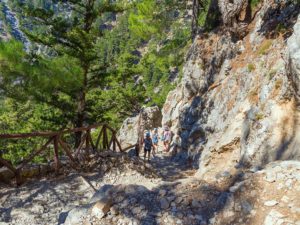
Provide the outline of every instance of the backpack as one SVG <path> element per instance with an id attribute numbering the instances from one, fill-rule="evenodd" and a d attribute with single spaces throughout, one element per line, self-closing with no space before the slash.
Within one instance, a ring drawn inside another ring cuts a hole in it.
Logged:
<path id="1" fill-rule="evenodd" d="M 145 149 L 151 150 L 152 146 L 152 139 L 144 139 L 144 145 Z"/>

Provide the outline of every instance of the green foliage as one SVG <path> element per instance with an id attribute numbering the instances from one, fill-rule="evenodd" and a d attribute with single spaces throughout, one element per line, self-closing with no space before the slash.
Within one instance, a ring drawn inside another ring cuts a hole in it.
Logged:
<path id="1" fill-rule="evenodd" d="M 253 10 L 257 7 L 260 2 L 263 2 L 260 0 L 251 0 L 250 3 L 252 11 Z"/>
<path id="2" fill-rule="evenodd" d="M 251 72 L 255 70 L 256 68 L 254 64 L 248 64 L 247 68 L 248 72 Z"/>
<path id="3" fill-rule="evenodd" d="M 157 15 L 158 6 L 155 1 L 156 0 L 148 0 L 150 1 L 145 1 L 138 4 L 135 10 L 137 12 L 133 13 L 130 13 L 129 18 L 129 27 L 133 33 L 134 34 L 140 37 L 145 40 L 149 39 L 152 35 L 161 33 L 159 31 L 159 25 L 160 25 L 157 20 L 155 20 L 156 13 Z"/>
<path id="4" fill-rule="evenodd" d="M 6 98 L 5 100 L 0 101 L 0 133 L 24 133 L 36 131 L 56 130 L 58 127 L 62 127 L 67 122 L 63 115 L 60 111 L 56 110 L 52 107 L 50 107 L 45 104 L 37 104 L 31 101 L 20 102 L 10 98 Z M 0 139 L 0 150 L 3 154 L 4 158 L 11 160 L 15 165 L 23 158 L 29 155 L 32 151 L 37 149 L 45 140 L 38 138 L 31 138 L 33 139 L 13 140 L 6 140 Z M 36 157 L 35 160 L 38 163 L 46 158 L 40 157 Z"/>
<path id="5" fill-rule="evenodd" d="M 198 22 L 199 26 L 204 27 L 206 23 L 206 21 L 208 10 L 209 4 L 206 4 L 205 10 L 201 10 L 201 11 L 198 18 Z"/>

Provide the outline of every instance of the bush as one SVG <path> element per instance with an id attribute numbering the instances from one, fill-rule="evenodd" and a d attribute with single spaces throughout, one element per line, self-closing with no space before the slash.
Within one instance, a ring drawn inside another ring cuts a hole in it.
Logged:
<path id="1" fill-rule="evenodd" d="M 255 119 L 258 120 L 256 121 L 261 120 L 265 117 L 263 113 L 257 113 L 255 116 Z"/>
<path id="2" fill-rule="evenodd" d="M 256 68 L 254 64 L 248 64 L 247 68 L 249 72 L 251 72 L 255 70 Z"/>
<path id="3" fill-rule="evenodd" d="M 256 8 L 261 1 L 262 0 L 251 0 L 250 3 L 252 11 L 253 10 Z"/>

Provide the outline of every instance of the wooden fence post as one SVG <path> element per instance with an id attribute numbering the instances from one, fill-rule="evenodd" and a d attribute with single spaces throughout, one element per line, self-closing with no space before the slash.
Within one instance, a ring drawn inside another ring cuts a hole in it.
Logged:
<path id="1" fill-rule="evenodd" d="M 91 131 L 90 129 L 88 133 L 89 139 L 89 141 L 93 151 L 94 154 L 96 150 L 96 147 L 93 141 L 91 133 Z"/>
<path id="2" fill-rule="evenodd" d="M 59 140 L 59 135 L 56 135 L 54 138 L 54 158 L 55 168 L 55 172 L 58 173 L 59 171 L 60 164 L 59 159 L 59 144 L 58 146 Z"/>
<path id="3" fill-rule="evenodd" d="M 103 150 L 106 150 L 107 146 L 106 142 L 107 140 L 105 139 L 107 139 L 106 135 L 107 137 L 107 132 L 106 125 L 104 125 L 103 128 Z"/>
<path id="4" fill-rule="evenodd" d="M 115 153 L 116 149 L 116 136 L 114 131 L 113 133 L 112 139 L 113 141 L 113 150 Z"/>
<path id="5" fill-rule="evenodd" d="M 88 158 L 90 154 L 90 130 L 87 130 L 86 133 L 86 152 L 85 153 Z"/>
<path id="6" fill-rule="evenodd" d="M 96 147 L 95 145 L 96 150 L 98 150 L 99 142 L 100 144 L 101 137 L 103 133 L 103 130 L 104 126 L 102 126 L 102 127 L 97 138 L 96 143 Z"/>

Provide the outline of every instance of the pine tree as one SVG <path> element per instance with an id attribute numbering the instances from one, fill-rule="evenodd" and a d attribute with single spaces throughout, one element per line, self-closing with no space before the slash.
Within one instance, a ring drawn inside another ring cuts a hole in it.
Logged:
<path id="1" fill-rule="evenodd" d="M 99 25 L 102 18 L 109 13 L 114 13 L 121 12 L 127 4 L 123 4 L 122 9 L 118 3 L 112 3 L 108 0 L 103 1 L 93 0 L 68 0 L 56 1 L 52 0 L 52 4 L 59 2 L 65 9 L 61 12 L 55 12 L 48 8 L 35 8 L 31 5 L 22 5 L 22 10 L 26 11 L 26 17 L 30 19 L 34 25 L 35 29 L 24 31 L 31 41 L 41 48 L 46 49 L 48 54 L 42 54 L 30 56 L 24 53 L 22 55 L 11 57 L 12 61 L 16 59 L 18 64 L 16 68 L 10 67 L 8 61 L 9 49 L 2 45 L 2 62 L 1 67 L 3 72 L 15 76 L 6 76 L 6 86 L 1 89 L 10 90 L 12 95 L 15 93 L 15 88 L 19 85 L 15 85 L 16 80 L 10 79 L 13 78 L 28 81 L 28 85 L 22 85 L 22 89 L 16 93 L 26 92 L 23 94 L 34 96 L 36 100 L 46 102 L 65 111 L 72 111 L 69 116 L 71 121 L 75 127 L 81 127 L 89 121 L 88 114 L 88 109 L 92 107 L 87 105 L 86 99 L 88 92 L 99 85 L 106 74 L 106 68 L 102 65 L 97 65 L 97 60 L 99 57 L 97 50 L 97 45 L 103 41 L 103 33 Z M 79 144 L 81 134 L 79 133 L 76 139 L 76 145 Z M 42 88 L 38 85 L 44 85 L 48 88 Z M 28 60 L 22 61 L 21 58 L 26 58 L 27 56 Z M 69 80 L 71 74 L 75 76 Z M 15 50 L 21 51 L 18 46 Z M 58 79 L 53 81 L 53 77 Z M 48 85 L 46 80 L 50 80 Z M 37 86 L 32 84 L 37 82 Z M 63 76 L 67 74 L 67 78 Z"/>

